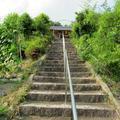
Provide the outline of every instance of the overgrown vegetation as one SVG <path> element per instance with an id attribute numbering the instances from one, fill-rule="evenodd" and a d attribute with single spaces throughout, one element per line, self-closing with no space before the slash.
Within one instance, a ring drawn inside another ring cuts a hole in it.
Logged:
<path id="1" fill-rule="evenodd" d="M 22 72 L 22 79 L 21 81 L 11 81 L 9 80 L 10 84 L 12 82 L 15 84 L 14 88 L 10 91 L 8 92 L 10 93 L 2 97 L 0 97 L 0 119 L 4 120 L 9 119 L 9 120 L 13 118 L 18 115 L 19 111 L 19 104 L 25 100 L 25 97 L 27 93 L 30 88 L 32 80 L 31 82 L 32 75 L 31 77 L 30 75 L 35 73 L 37 69 L 38 65 L 39 67 L 40 62 L 41 62 L 45 59 L 45 55 L 41 56 L 43 57 L 38 58 L 38 60 L 34 61 L 30 60 L 26 60 L 21 62 Z M 6 82 L 4 84 L 4 81 L 0 84 L 4 85 Z"/>
<path id="2" fill-rule="evenodd" d="M 5 116 L 9 117 L 13 114 L 16 107 L 24 98 L 29 87 L 29 85 L 27 81 L 30 74 L 34 72 L 32 66 L 40 57 L 44 55 L 47 49 L 49 44 L 50 44 L 52 39 L 52 35 L 49 28 L 53 24 L 52 22 L 47 15 L 43 13 L 32 19 L 27 13 L 22 14 L 21 16 L 15 13 L 13 13 L 8 15 L 0 25 L 0 85 L 4 86 L 6 88 L 8 84 L 12 84 L 13 88 L 7 93 L 7 92 L 1 96 L 0 97 L 0 118 Z M 0 93 L 1 94 L 2 90 Z"/>
<path id="3" fill-rule="evenodd" d="M 81 58 L 90 62 L 93 66 L 96 72 L 103 76 L 109 83 L 116 82 L 120 82 L 120 37 L 120 0 L 118 0 L 116 3 L 115 7 L 112 9 L 108 8 L 107 4 L 103 12 L 99 13 L 94 9 L 90 9 L 90 8 L 78 13 L 76 13 L 76 20 L 74 24 L 73 22 L 73 31 L 72 33 L 73 41 L 72 41 L 76 47 Z"/>
<path id="4" fill-rule="evenodd" d="M 14 72 L 18 70 L 18 66 L 23 59 L 28 58 L 28 59 L 30 58 L 34 59 L 39 57 L 39 55 L 41 55 L 46 52 L 45 51 L 52 38 L 52 36 L 50 33 L 49 28 L 52 23 L 47 15 L 43 14 L 43 13 L 33 19 L 28 15 L 30 14 L 25 13 L 20 16 L 18 14 L 15 13 L 9 14 L 4 20 L 2 24 L 0 24 L 0 72 L 0 76 L 5 75 L 6 72 Z M 37 52 L 37 53 L 35 56 L 35 52 Z"/>
<path id="5" fill-rule="evenodd" d="M 30 83 L 26 83 L 20 87 L 15 91 L 14 91 L 0 100 L 0 119 L 2 116 L 4 120 L 4 118 L 9 118 L 10 119 L 15 115 L 17 114 L 17 107 L 19 104 L 20 103 L 23 101 L 24 101 L 26 94 L 29 89 L 30 85 Z"/>

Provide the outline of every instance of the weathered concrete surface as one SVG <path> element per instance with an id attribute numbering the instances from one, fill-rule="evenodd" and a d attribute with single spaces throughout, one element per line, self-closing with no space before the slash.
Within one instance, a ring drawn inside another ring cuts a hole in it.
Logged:
<path id="1" fill-rule="evenodd" d="M 33 83 L 31 89 L 28 93 L 26 97 L 26 102 L 22 104 L 21 105 L 19 110 L 20 110 L 21 119 L 24 120 L 55 120 L 70 120 L 72 116 L 71 109 L 70 101 L 69 86 L 67 89 L 68 92 L 67 97 L 67 104 L 65 104 L 65 88 L 66 81 L 64 78 L 64 72 L 62 44 L 62 40 L 59 40 L 54 42 L 46 57 L 46 59 L 41 66 L 38 66 L 38 70 L 36 74 L 33 78 Z M 67 39 L 66 46 L 68 53 L 70 68 L 72 79 L 76 103 L 79 120 L 115 120 L 116 115 L 114 107 L 112 106 L 107 103 L 108 97 L 102 90 L 101 85 L 97 83 L 95 78 L 93 78 L 92 74 L 86 65 L 85 61 L 79 59 L 77 55 L 76 51 L 69 41 Z"/>

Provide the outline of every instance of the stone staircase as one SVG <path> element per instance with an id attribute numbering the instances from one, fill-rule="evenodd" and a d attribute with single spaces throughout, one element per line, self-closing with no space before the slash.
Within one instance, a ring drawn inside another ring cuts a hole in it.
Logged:
<path id="1" fill-rule="evenodd" d="M 64 72 L 63 51 L 62 40 L 56 40 L 52 45 L 49 51 L 48 51 L 46 59 L 33 78 L 33 81 L 31 89 L 28 93 L 26 97 L 26 102 L 20 105 L 20 109 L 19 109 L 21 117 L 22 120 L 71 120 L 72 116 L 71 107 L 69 88 L 68 89 L 67 100 L 67 104 L 65 104 L 65 85 Z M 67 39 L 66 41 L 66 48 L 68 52 L 68 57 L 69 61 L 72 80 L 73 84 L 74 92 L 76 103 L 78 115 L 79 120 L 116 120 L 116 114 L 115 110 L 113 106 L 107 103 L 108 99 L 108 95 L 103 92 L 101 87 L 92 76 L 92 75 L 89 70 L 84 61 L 80 60 L 77 55 L 75 49 Z"/>

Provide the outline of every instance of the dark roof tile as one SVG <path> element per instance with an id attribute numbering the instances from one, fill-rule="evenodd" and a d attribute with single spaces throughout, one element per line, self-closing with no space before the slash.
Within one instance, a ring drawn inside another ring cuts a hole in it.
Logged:
<path id="1" fill-rule="evenodd" d="M 53 30 L 67 30 L 71 31 L 73 29 L 71 27 L 65 26 L 51 26 L 50 29 Z"/>

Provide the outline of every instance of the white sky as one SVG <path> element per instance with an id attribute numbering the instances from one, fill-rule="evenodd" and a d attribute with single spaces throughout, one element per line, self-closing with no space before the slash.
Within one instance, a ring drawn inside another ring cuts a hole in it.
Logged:
<path id="1" fill-rule="evenodd" d="M 71 21 L 74 21 L 75 17 L 75 12 L 78 11 L 79 11 L 84 7 L 85 3 L 86 0 L 0 0 L 0 19 L 2 19 L 7 15 L 12 12 L 16 12 L 20 14 L 25 13 L 23 12 L 28 12 L 32 18 L 33 17 L 34 17 L 38 15 L 38 14 L 43 12 L 47 14 L 51 19 L 51 20 L 55 21 L 59 21 L 65 23 L 65 22 L 68 23 Z M 99 1 L 96 3 L 101 4 L 105 1 L 103 0 L 88 0 L 91 1 L 95 1 L 93 3 L 96 1 Z M 113 5 L 113 1 L 115 0 L 108 0 L 109 5 Z"/>

